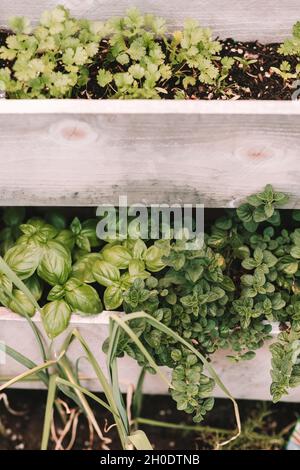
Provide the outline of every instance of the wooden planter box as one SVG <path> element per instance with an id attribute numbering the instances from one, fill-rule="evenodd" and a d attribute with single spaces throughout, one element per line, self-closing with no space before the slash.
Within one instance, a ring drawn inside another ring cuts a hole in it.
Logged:
<path id="1" fill-rule="evenodd" d="M 300 200 L 300 137 L 300 102 L 245 102 L 123 101 L 93 101 L 65 100 L 17 101 L 3 100 L 0 104 L 0 155 L 1 161 L 0 184 L 0 205 L 55 206 L 96 206 L 101 203 L 119 205 L 119 195 L 127 195 L 129 203 L 204 203 L 206 207 L 237 207 L 246 195 L 260 190 L 268 183 L 272 183 L 276 189 L 291 193 L 292 197 L 289 207 L 299 206 Z"/>
<path id="2" fill-rule="evenodd" d="M 270 373 L 271 359 L 267 344 L 257 352 L 256 358 L 248 362 L 233 363 L 226 357 L 231 351 L 218 351 L 212 358 L 212 364 L 235 398 L 259 399 L 270 400 L 269 390 L 271 381 Z M 59 352 L 62 344 L 67 335 L 72 329 L 77 328 L 88 343 L 90 348 L 106 373 L 106 357 L 102 350 L 102 344 L 108 335 L 109 312 L 104 312 L 100 315 L 87 319 L 78 315 L 73 315 L 70 326 L 67 331 L 54 340 L 50 347 L 50 341 L 47 341 L 52 357 Z M 1 340 L 31 359 L 37 364 L 42 363 L 40 352 L 32 331 L 27 320 L 3 308 L 0 308 L 1 322 Z M 140 369 L 136 362 L 128 356 L 118 360 L 121 389 L 125 392 L 132 386 L 136 385 Z M 79 364 L 79 373 L 82 383 L 91 390 L 99 391 L 99 385 L 94 372 L 87 361 L 81 360 Z M 0 377 L 11 377 L 24 372 L 24 368 L 8 356 L 2 355 L 2 362 L 0 359 Z M 167 394 L 167 385 L 158 377 L 147 374 L 143 392 L 151 394 Z M 74 362 L 80 357 L 84 355 L 79 344 L 74 341 L 67 356 Z M 42 383 L 29 381 L 16 384 L 17 388 L 43 388 Z M 284 400 L 288 401 L 300 401 L 300 388 L 292 391 Z M 38 314 L 33 319 L 41 331 L 44 331 Z M 217 387 L 215 393 L 216 397 L 224 397 L 224 393 Z M 171 370 L 164 368 L 165 374 L 171 378 Z M 275 338 L 277 333 L 277 328 L 274 324 L 273 332 Z"/>
<path id="3" fill-rule="evenodd" d="M 74 101 L 70 100 L 4 101 L 0 102 L 0 205 L 95 206 L 101 203 L 117 204 L 119 195 L 127 195 L 129 203 L 203 203 L 208 207 L 235 207 L 243 197 L 262 188 L 267 183 L 272 183 L 277 189 L 292 193 L 291 207 L 299 204 L 300 188 L 299 184 L 300 168 L 299 150 L 300 144 L 300 104 L 296 102 L 234 102 L 214 101 L 210 102 L 148 101 Z M 181 27 L 185 18 L 191 17 L 212 28 L 215 36 L 270 42 L 280 41 L 291 33 L 292 26 L 300 17 L 299 0 L 230 0 L 188 0 L 157 1 L 143 0 L 60 0 L 78 16 L 102 19 L 116 15 L 123 15 L 127 7 L 136 5 L 143 11 L 153 12 L 169 19 L 170 28 Z M 26 15 L 36 20 L 42 11 L 55 5 L 59 0 L 37 2 L 33 0 L 0 0 L 0 26 L 6 24 L 11 15 Z"/>
<path id="4" fill-rule="evenodd" d="M 0 205 L 41 206 L 96 206 L 103 203 L 118 204 L 119 195 L 127 195 L 129 203 L 203 203 L 207 207 L 237 207 L 244 197 L 270 183 L 277 189 L 293 194 L 288 207 L 300 207 L 300 106 L 299 102 L 261 101 L 235 102 L 214 101 L 208 102 L 158 101 L 0 100 Z M 280 41 L 290 34 L 292 26 L 300 17 L 299 0 L 230 0 L 151 1 L 147 0 L 75 0 L 61 1 L 77 15 L 100 19 L 123 14 L 127 7 L 138 6 L 141 10 L 156 13 L 170 19 L 170 26 L 175 29 L 182 25 L 184 18 L 191 17 L 212 28 L 215 35 L 224 38 L 229 36 L 241 40 Z M 254 361 L 238 365 L 229 363 L 222 351 L 214 356 L 214 365 L 235 397 L 268 399 L 270 359 L 267 349 L 263 347 Z M 26 321 L 20 317 L 3 310 L 0 315 L 0 339 L 36 360 L 40 359 Z M 10 15 L 27 15 L 36 20 L 44 9 L 53 7 L 58 1 L 0 0 L 0 26 L 5 26 Z M 107 334 L 106 315 L 90 319 L 73 318 L 71 326 L 78 326 L 101 361 L 105 360 L 101 353 L 101 342 Z M 137 369 L 130 359 L 122 359 L 120 363 L 121 381 L 128 385 L 136 380 Z M 146 383 L 146 391 L 154 393 L 166 392 L 158 378 L 153 378 Z M 13 361 L 0 366 L 0 375 L 12 375 L 21 371 Z M 82 372 L 93 389 L 93 378 L 85 368 Z M 290 395 L 289 399 L 300 400 L 300 391 Z"/>

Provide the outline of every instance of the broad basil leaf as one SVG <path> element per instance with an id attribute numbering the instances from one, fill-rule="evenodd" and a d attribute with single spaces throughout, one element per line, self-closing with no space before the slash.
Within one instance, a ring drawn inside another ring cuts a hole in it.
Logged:
<path id="1" fill-rule="evenodd" d="M 51 301 L 63 299 L 65 295 L 65 287 L 61 285 L 55 285 L 50 291 L 47 297 L 47 300 Z"/>
<path id="2" fill-rule="evenodd" d="M 42 319 L 44 327 L 49 337 L 49 338 L 53 339 L 61 333 L 66 329 L 69 323 L 71 315 L 71 310 L 68 304 L 63 300 L 56 300 L 45 305 L 42 309 Z"/>
<path id="3" fill-rule="evenodd" d="M 134 260 L 131 260 L 128 267 L 129 275 L 133 277 L 141 275 L 145 278 L 150 277 L 150 274 L 145 271 L 145 264 L 142 260 L 136 259 L 132 259 Z"/>
<path id="4" fill-rule="evenodd" d="M 145 242 L 139 239 L 135 241 L 132 251 L 132 255 L 134 259 L 143 259 L 146 253 L 147 249 Z"/>
<path id="5" fill-rule="evenodd" d="M 45 281 L 52 285 L 60 284 L 64 284 L 67 280 L 71 271 L 71 267 L 72 263 L 71 256 L 70 252 L 59 243 L 56 241 L 50 240 L 44 245 L 43 250 L 43 255 L 37 271 L 39 276 Z"/>
<path id="6" fill-rule="evenodd" d="M 36 313 L 36 309 L 34 305 L 33 305 L 25 294 L 21 291 L 17 289 L 14 289 L 13 292 L 12 297 L 8 304 L 8 306 L 12 311 L 24 316 L 27 315 L 31 317 Z"/>
<path id="7" fill-rule="evenodd" d="M 102 255 L 99 253 L 89 253 L 82 257 L 73 265 L 72 269 L 71 276 L 76 278 L 85 283 L 92 283 L 96 281 L 96 280 L 93 274 L 93 267 L 96 260 L 102 260 Z"/>
<path id="8" fill-rule="evenodd" d="M 165 267 L 165 263 L 162 260 L 162 252 L 159 248 L 155 246 L 150 246 L 152 247 L 148 248 L 144 256 L 144 260 L 146 264 L 147 269 L 152 272 L 156 272 L 160 271 Z"/>
<path id="9" fill-rule="evenodd" d="M 21 245 L 16 245 L 9 249 L 6 253 L 4 259 L 13 271 L 23 280 L 28 278 L 32 276 L 36 270 L 39 264 L 42 255 L 42 251 L 40 247 L 32 244 L 31 245 L 19 244 Z"/>
<path id="10" fill-rule="evenodd" d="M 76 237 L 76 245 L 83 251 L 88 253 L 92 250 L 91 249 L 90 243 L 88 237 L 85 236 L 81 234 Z"/>
<path id="11" fill-rule="evenodd" d="M 71 230 L 74 234 L 76 236 L 80 234 L 81 232 L 82 227 L 80 221 L 77 217 L 75 217 L 72 222 L 70 226 Z"/>
<path id="12" fill-rule="evenodd" d="M 123 297 L 122 290 L 121 288 L 117 286 L 111 285 L 105 289 L 104 296 L 104 304 L 106 309 L 109 310 L 115 310 L 119 308 L 122 305 L 123 301 Z"/>
<path id="13" fill-rule="evenodd" d="M 92 315 L 101 313 L 103 309 L 99 296 L 96 290 L 90 285 L 83 284 L 80 286 L 74 286 L 73 290 L 66 289 L 65 298 L 74 313 L 79 313 L 85 315 Z"/>
<path id="14" fill-rule="evenodd" d="M 58 235 L 56 236 L 55 241 L 56 241 L 62 244 L 66 249 L 73 250 L 75 243 L 75 237 L 74 233 L 71 230 L 65 229 L 61 231 L 60 231 Z"/>
<path id="15" fill-rule="evenodd" d="M 128 268 L 129 263 L 132 259 L 132 257 L 127 249 L 120 245 L 111 245 L 113 246 L 108 245 L 108 246 L 104 248 L 101 252 L 102 255 L 104 260 L 120 269 L 124 269 Z"/>
<path id="16" fill-rule="evenodd" d="M 82 227 L 81 234 L 82 236 L 87 238 L 91 247 L 94 248 L 99 246 L 100 245 L 100 241 L 98 237 L 97 236 L 96 229 L 98 221 L 97 219 L 88 219 L 82 223 Z"/>
<path id="17" fill-rule="evenodd" d="M 120 281 L 120 273 L 119 269 L 115 266 L 111 264 L 106 261 L 99 260 L 94 263 L 93 268 L 93 274 L 97 282 L 102 285 L 107 287 L 113 285 L 114 285 Z"/>
<path id="18" fill-rule="evenodd" d="M 33 243 L 35 244 L 44 243 L 52 239 L 56 236 L 58 232 L 56 228 L 51 225 L 46 223 L 42 220 L 38 219 L 32 219 L 26 223 L 28 224 L 21 224 L 20 229 L 24 235 L 19 238 L 18 241 L 19 244 L 26 243 Z"/>
<path id="19" fill-rule="evenodd" d="M 42 282 L 35 273 L 33 276 L 25 280 L 24 283 L 28 288 L 29 289 L 36 300 L 37 301 L 39 301 L 41 299 L 43 292 L 43 287 Z"/>
<path id="20" fill-rule="evenodd" d="M 57 210 L 53 209 L 46 214 L 46 219 L 49 224 L 53 226 L 58 230 L 64 230 L 66 227 L 66 220 L 64 216 Z"/>
<path id="21" fill-rule="evenodd" d="M 4 210 L 3 219 L 4 223 L 8 226 L 19 226 L 23 221 L 25 217 L 25 209 L 22 207 L 9 207 L 11 208 L 7 208 Z"/>

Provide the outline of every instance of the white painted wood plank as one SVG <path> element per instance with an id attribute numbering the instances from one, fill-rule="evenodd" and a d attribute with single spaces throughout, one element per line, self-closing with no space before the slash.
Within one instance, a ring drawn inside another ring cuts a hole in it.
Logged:
<path id="1" fill-rule="evenodd" d="M 300 207 L 300 151 L 300 102 L 281 103 L 243 102 L 180 103 L 170 102 L 121 102 L 27 101 L 17 102 L 3 101 L 0 105 L 0 205 L 95 206 L 101 203 L 118 204 L 118 195 L 127 195 L 129 203 L 203 203 L 208 207 L 235 207 L 248 195 L 261 189 L 265 184 L 270 183 L 280 190 L 289 192 L 292 196 L 289 207 Z"/>
<path id="2" fill-rule="evenodd" d="M 163 114 L 168 115 L 177 114 L 184 115 L 197 114 L 230 115 L 234 114 L 243 115 L 287 115 L 300 116 L 300 101 L 284 101 L 272 100 L 268 101 L 256 100 L 155 100 L 115 100 L 111 99 L 105 100 L 56 99 L 42 100 L 35 99 L 31 100 L 23 99 L 19 100 L 10 99 L 0 101 L 0 114 L 75 114 L 79 115 L 108 114 Z"/>
<path id="3" fill-rule="evenodd" d="M 54 7 L 58 3 L 63 4 L 70 8 L 75 15 L 91 18 L 104 19 L 114 16 L 122 16 L 128 7 L 137 6 L 143 11 L 158 14 L 168 19 L 169 25 L 175 29 L 181 27 L 185 18 L 196 18 L 205 26 L 211 26 L 215 35 L 222 37 L 234 37 L 241 40 L 279 41 L 289 34 L 293 23 L 300 19 L 299 0 L 293 0 L 197 0 L 190 0 L 186 1 L 180 0 L 91 0 L 45 0 L 41 2 L 34 0 L 1 0 L 0 7 L 0 25 L 7 25 L 8 18 L 13 15 L 26 15 L 35 21 L 45 9 Z"/>
<path id="4" fill-rule="evenodd" d="M 269 386 L 271 381 L 270 374 L 270 354 L 267 345 L 257 351 L 257 355 L 254 360 L 237 364 L 230 362 L 226 356 L 231 352 L 227 351 L 220 351 L 213 355 L 212 363 L 224 383 L 236 399 L 240 398 L 264 400 L 270 400 Z M 39 349 L 36 344 L 30 327 L 25 319 L 3 308 L 0 308 L 0 340 L 38 363 L 42 362 Z M 88 318 L 73 315 L 68 331 L 56 339 L 52 345 L 52 354 L 57 353 L 67 333 L 73 328 L 77 328 L 88 343 L 104 371 L 106 371 L 105 356 L 101 350 L 102 343 L 108 334 L 108 324 L 109 312 L 104 312 L 98 316 Z M 120 383 L 124 392 L 128 391 L 128 387 L 137 383 L 139 368 L 133 359 L 126 357 L 118 360 Z M 88 386 L 92 390 L 99 391 L 99 385 L 92 370 L 86 361 L 80 361 L 80 376 L 84 385 Z M 167 394 L 167 387 L 159 377 L 147 375 L 143 392 L 151 394 Z M 6 364 L 0 364 L 0 376 L 14 376 L 22 372 L 24 368 L 7 356 Z M 82 355 L 82 351 L 77 343 L 73 341 L 68 357 L 75 362 L 78 357 Z M 283 401 L 300 401 L 300 388 L 292 391 Z M 24 382 L 15 386 L 21 388 L 42 388 L 41 383 Z M 38 314 L 33 318 L 37 326 L 42 330 L 41 323 Z M 224 397 L 224 393 L 217 387 L 215 393 L 215 397 Z M 170 379 L 170 370 L 164 368 L 165 373 Z M 275 339 L 277 330 L 274 324 L 273 333 Z"/>

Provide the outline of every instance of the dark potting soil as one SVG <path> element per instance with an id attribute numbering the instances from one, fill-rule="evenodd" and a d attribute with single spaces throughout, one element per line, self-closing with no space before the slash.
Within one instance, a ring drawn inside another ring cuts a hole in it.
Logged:
<path id="1" fill-rule="evenodd" d="M 293 57 L 286 57 L 279 54 L 278 51 L 280 44 L 276 43 L 264 45 L 257 42 L 252 42 L 246 43 L 234 41 L 233 39 L 227 39 L 221 42 L 223 46 L 220 56 L 239 57 L 243 59 L 257 61 L 245 67 L 236 59 L 230 73 L 226 79 L 226 85 L 221 90 L 211 85 L 199 84 L 195 86 L 189 86 L 185 93 L 186 99 L 195 100 L 211 100 L 215 99 L 222 100 L 249 100 L 253 99 L 262 100 L 291 100 L 294 91 L 293 84 L 294 80 L 284 81 L 281 76 L 273 71 L 272 67 L 280 68 L 281 63 L 286 59 L 291 65 L 291 70 L 295 69 L 297 63 L 297 59 Z M 102 41 L 99 54 L 96 60 L 90 67 L 90 75 L 91 79 L 86 88 L 81 90 L 78 96 L 79 98 L 100 99 L 107 99 L 106 91 L 97 84 L 96 78 L 99 69 L 103 67 L 106 61 L 107 41 Z M 175 80 L 170 79 L 164 87 L 168 93 L 160 95 L 162 99 L 174 99 L 179 86 L 175 86 Z M 118 63 L 106 67 L 114 73 L 123 71 L 122 66 Z M 160 45 L 164 48 L 164 44 Z"/>
<path id="2" fill-rule="evenodd" d="M 275 404 L 241 400 L 238 402 L 242 421 L 242 436 L 229 446 L 223 449 L 246 450 L 262 449 L 267 450 L 279 450 L 285 447 L 287 439 L 290 434 L 299 411 L 299 404 L 281 403 Z M 46 399 L 46 391 L 9 390 L 7 394 L 10 410 L 4 402 L 0 402 L 0 450 L 32 450 L 39 449 L 41 439 Z M 216 444 L 216 435 L 208 429 L 204 432 L 189 432 L 181 430 L 169 429 L 145 425 L 138 426 L 145 431 L 155 449 L 160 450 L 208 450 L 214 448 Z M 178 424 L 193 425 L 191 417 L 185 413 L 177 411 L 173 400 L 167 396 L 145 396 L 141 414 L 145 418 L 158 421 Z M 224 429 L 230 432 L 222 439 L 232 437 L 235 424 L 231 401 L 217 398 L 214 409 L 207 416 L 201 425 Z M 82 450 L 101 449 L 100 443 L 96 436 L 91 436 L 90 431 L 85 418 L 81 415 L 76 429 L 73 449 Z M 103 408 L 93 406 L 91 401 L 92 407 L 100 427 L 103 431 L 105 436 L 110 438 L 111 442 L 108 446 L 110 450 L 119 450 L 120 446 L 115 427 L 106 430 L 112 422 L 111 417 Z M 63 426 L 56 415 L 55 420 L 55 429 L 58 438 Z M 71 439 L 71 431 L 62 442 L 65 449 Z M 49 448 L 55 448 L 55 442 L 51 439 Z M 73 404 L 69 402 L 70 412 Z M 12 413 L 19 412 L 18 416 Z"/>
<path id="3" fill-rule="evenodd" d="M 236 42 L 232 39 L 227 39 L 223 44 L 222 55 L 257 61 L 244 69 L 242 64 L 236 60 L 231 72 L 226 81 L 229 85 L 227 88 L 227 94 L 230 90 L 233 99 L 290 100 L 294 91 L 293 85 L 294 79 L 286 82 L 278 74 L 272 71 L 272 67 L 280 68 L 280 66 L 285 59 L 291 64 L 291 70 L 294 70 L 298 62 L 295 57 L 288 57 L 283 56 L 278 53 L 279 44 L 276 43 L 263 45 L 258 42 L 252 42 L 248 43 Z"/>
<path id="4" fill-rule="evenodd" d="M 196 86 L 189 86 L 185 93 L 186 99 L 196 100 L 200 99 L 207 100 L 219 99 L 224 100 L 248 100 L 252 99 L 259 100 L 291 100 L 294 90 L 293 85 L 294 79 L 285 81 L 277 73 L 273 71 L 272 67 L 280 68 L 281 63 L 285 60 L 291 64 L 291 70 L 295 70 L 295 66 L 298 62 L 297 58 L 281 56 L 278 52 L 279 43 L 263 44 L 256 42 L 238 42 L 233 39 L 227 39 L 221 42 L 223 47 L 220 55 L 249 60 L 256 63 L 245 65 L 236 59 L 229 75 L 226 79 L 226 85 L 220 90 L 213 86 L 198 83 Z M 119 63 L 107 64 L 107 41 L 103 40 L 100 45 L 99 53 L 90 68 L 90 79 L 86 87 L 74 90 L 72 98 L 89 99 L 107 99 L 107 90 L 100 87 L 97 83 L 96 77 L 99 69 L 104 67 L 115 73 L 125 71 Z M 168 94 L 161 94 L 162 99 L 173 99 L 178 88 L 175 84 L 175 80 L 170 79 L 165 86 Z M 4 45 L 8 32 L 0 29 L 0 46 Z M 7 66 L 11 67 L 12 63 L 0 59 L 0 68 Z"/>
<path id="5" fill-rule="evenodd" d="M 190 86 L 185 91 L 186 99 L 195 100 L 211 100 L 215 99 L 228 100 L 249 100 L 253 99 L 262 100 L 291 100 L 294 91 L 293 84 L 294 80 L 284 81 L 281 76 L 273 71 L 272 67 L 280 68 L 281 63 L 286 59 L 291 65 L 291 70 L 295 69 L 297 62 L 295 57 L 286 57 L 279 54 L 278 51 L 280 44 L 276 43 L 264 45 L 257 42 L 248 42 L 250 43 L 237 42 L 232 39 L 227 39 L 221 42 L 223 46 L 220 56 L 237 57 L 248 60 L 256 60 L 256 62 L 248 65 L 246 68 L 236 59 L 230 73 L 226 79 L 226 86 L 221 90 L 211 85 L 199 84 L 195 86 Z M 107 99 L 106 91 L 98 85 L 96 79 L 98 71 L 105 64 L 107 47 L 107 43 L 102 41 L 99 54 L 96 60 L 90 67 L 90 75 L 91 79 L 86 88 L 81 90 L 78 95 L 73 97 L 93 99 Z M 162 99 L 174 99 L 178 86 L 175 86 L 175 80 L 170 79 L 164 86 L 169 93 L 160 95 Z M 119 63 L 106 68 L 116 73 L 123 70 Z"/>

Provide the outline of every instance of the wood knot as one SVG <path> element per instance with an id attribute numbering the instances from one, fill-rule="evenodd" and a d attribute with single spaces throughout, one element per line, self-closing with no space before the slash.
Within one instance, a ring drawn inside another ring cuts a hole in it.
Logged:
<path id="1" fill-rule="evenodd" d="M 57 141 L 60 142 L 72 144 L 86 144 L 95 141 L 97 138 L 97 134 L 94 130 L 90 125 L 83 121 L 77 120 L 67 119 L 54 124 L 50 128 L 50 136 Z"/>
<path id="2" fill-rule="evenodd" d="M 272 155 L 270 151 L 265 147 L 258 147 L 254 148 L 251 148 L 247 150 L 246 154 L 249 160 L 255 162 L 259 162 L 267 160 L 272 157 Z"/>
<path id="3" fill-rule="evenodd" d="M 73 141 L 83 140 L 86 136 L 87 135 L 84 129 L 81 128 L 75 125 L 74 126 L 64 127 L 62 130 L 62 135 L 66 140 Z"/>

